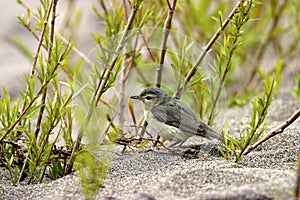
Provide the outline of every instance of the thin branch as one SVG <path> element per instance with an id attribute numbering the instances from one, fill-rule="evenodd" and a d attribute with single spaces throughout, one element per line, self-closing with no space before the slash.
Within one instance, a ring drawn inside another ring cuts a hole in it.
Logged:
<path id="1" fill-rule="evenodd" d="M 50 78 L 52 77 L 48 77 L 45 82 L 40 88 L 35 96 L 29 103 L 22 111 L 22 112 L 16 120 L 6 131 L 2 136 L 0 139 L 0 143 L 4 140 L 7 135 L 14 129 L 17 124 L 21 122 L 21 121 L 24 116 L 34 103 L 39 97 L 42 93 L 43 91 L 48 85 L 52 79 Z M 64 60 L 65 56 L 69 50 L 69 47 L 66 48 L 66 49 L 61 56 L 60 55 L 59 61 L 56 65 L 53 70 L 53 73 L 55 73 L 57 69 L 61 64 L 62 61 Z"/>
<path id="2" fill-rule="evenodd" d="M 105 16 L 109 16 L 108 10 L 103 0 L 99 0 L 99 2 L 103 10 L 104 10 Z"/>
<path id="3" fill-rule="evenodd" d="M 233 49 L 230 49 L 228 58 L 227 59 L 226 66 L 223 74 L 220 81 L 220 84 L 217 91 L 216 96 L 214 99 L 212 107 L 210 114 L 208 118 L 208 124 L 210 124 L 212 122 L 214 113 L 221 93 L 221 91 L 225 83 L 226 76 L 230 69 L 232 57 L 236 49 L 239 37 L 240 36 L 234 36 L 233 35 L 234 39 L 232 42 Z M 240 33 L 240 30 L 246 21 L 245 20 L 246 17 L 249 12 L 252 5 L 252 3 L 250 0 L 250 4 L 249 4 L 245 13 L 243 13 L 243 20 L 236 29 L 235 31 L 236 33 Z"/>
<path id="4" fill-rule="evenodd" d="M 124 12 L 124 20 L 125 22 L 128 21 L 128 10 L 126 5 L 126 1 L 124 0 L 123 0 Z M 106 16 L 108 16 L 107 14 Z"/>
<path id="5" fill-rule="evenodd" d="M 170 0 L 166 0 L 169 10 L 173 10 L 171 9 L 176 7 L 171 6 L 171 5 L 169 1 Z M 173 2 L 174 4 L 174 1 Z"/>
<path id="6" fill-rule="evenodd" d="M 155 25 L 154 26 L 151 31 L 147 37 L 148 38 L 145 38 L 140 28 L 138 31 L 142 36 L 143 41 L 150 55 L 152 60 L 155 61 L 155 58 L 152 51 L 151 50 L 148 44 L 150 40 L 151 40 L 157 29 L 157 27 L 159 27 L 163 21 L 168 12 L 168 8 L 166 8 L 162 14 L 162 15 Z M 149 87 L 151 86 L 150 81 L 148 81 L 146 77 L 144 75 L 137 66 L 135 69 L 147 87 Z M 139 53 L 143 46 L 141 45 L 137 51 Z"/>
<path id="7" fill-rule="evenodd" d="M 238 159 L 242 156 L 240 155 L 244 155 L 244 152 L 248 149 L 246 148 L 250 145 L 251 141 L 255 134 L 258 129 L 263 122 L 265 117 L 261 117 L 266 115 L 268 111 L 268 108 L 273 97 L 273 90 L 275 82 L 273 78 L 272 84 L 269 92 L 268 93 L 266 98 L 267 98 L 265 102 L 266 104 L 263 108 L 261 112 L 262 112 L 261 116 L 259 117 L 257 122 L 255 124 L 254 129 L 253 127 L 250 133 L 250 137 L 247 139 L 245 144 L 243 148 L 239 154 L 239 158 L 236 159 Z M 254 107 L 253 105 L 253 109 L 255 109 Z"/>
<path id="8" fill-rule="evenodd" d="M 152 51 L 151 50 L 148 44 L 148 41 L 146 41 L 146 38 L 145 38 L 141 29 L 138 29 L 139 34 L 142 36 L 142 39 L 147 49 L 147 51 L 148 51 L 151 58 L 153 62 L 155 62 L 155 58 Z"/>
<path id="9" fill-rule="evenodd" d="M 58 0 L 53 0 L 52 12 L 52 16 L 50 32 L 49 39 L 48 59 L 49 66 L 50 65 L 52 64 L 52 60 L 51 57 L 54 41 L 54 33 L 56 14 L 56 9 Z M 45 105 L 47 94 L 47 87 L 45 87 L 40 104 L 41 106 L 37 120 L 37 122 L 35 132 L 35 138 L 37 138 L 39 133 L 43 116 L 44 110 L 46 105 Z"/>
<path id="10" fill-rule="evenodd" d="M 46 15 L 45 19 L 39 40 L 37 48 L 35 52 L 34 58 L 33 62 L 30 76 L 31 78 L 33 77 L 35 72 L 39 54 L 42 46 L 43 46 L 44 36 L 46 32 L 46 30 L 48 26 L 48 22 L 53 4 L 53 1 L 51 1 L 51 2 L 47 11 L 46 10 Z M 29 107 L 27 106 L 26 108 L 26 102 L 25 98 L 23 102 L 22 113 L 26 114 L 25 113 L 24 111 L 27 109 L 28 111 Z M 25 7 L 32 10 L 27 4 L 24 4 L 22 0 L 19 0 L 19 4 L 20 4 Z M 6 137 L 6 133 L 1 137 L 0 141 L 1 141 Z M 26 91 L 30 90 L 29 89 L 29 85 L 27 85 Z M 21 124 L 21 119 L 19 116 L 20 121 L 17 122 Z M 13 125 L 15 126 L 18 124 L 16 123 Z M 38 17 L 38 14 L 35 15 Z M 35 100 L 31 102 L 33 103 Z M 9 133 L 11 131 L 10 129 Z"/>
<path id="11" fill-rule="evenodd" d="M 112 62 L 108 68 L 107 69 L 103 77 L 103 79 L 101 79 L 97 87 L 99 90 L 98 94 L 94 97 L 96 97 L 96 99 L 95 103 L 97 107 L 97 105 L 102 95 L 105 91 L 105 88 L 107 84 L 109 77 L 111 74 L 111 72 L 114 68 L 118 58 L 119 58 L 120 51 L 123 49 L 124 43 L 128 34 L 129 34 L 129 30 L 130 30 L 134 20 L 139 6 L 138 5 L 134 5 L 131 11 L 131 13 L 129 17 L 128 22 L 126 26 L 123 34 L 121 38 L 117 47 L 116 53 Z"/>
<path id="12" fill-rule="evenodd" d="M 234 8 L 227 17 L 222 24 L 222 25 L 217 31 L 208 43 L 204 48 L 202 52 L 194 64 L 192 68 L 189 72 L 185 79 L 184 85 L 183 86 L 181 85 L 179 86 L 177 92 L 173 95 L 177 98 L 180 98 L 182 91 L 187 85 L 195 74 L 197 70 L 197 68 L 201 63 L 206 55 L 210 50 L 213 45 L 216 41 L 217 39 L 225 29 L 233 17 L 238 11 L 240 5 L 244 3 L 245 0 L 240 0 L 236 5 Z"/>
<path id="13" fill-rule="evenodd" d="M 94 63 L 83 53 L 77 48 L 73 44 L 72 49 L 73 51 L 87 63 L 88 63 L 89 66 L 94 66 Z M 35 17 L 39 18 L 39 16 L 37 12 L 31 7 L 25 3 L 21 0 L 18 0 L 19 4 L 31 12 Z M 55 33 L 56 37 L 60 39 L 62 41 L 67 45 L 69 45 L 69 40 L 64 37 L 57 31 L 55 31 Z M 36 35 L 30 27 L 25 26 L 27 30 L 29 30 L 37 40 L 39 40 Z M 41 36 L 42 39 L 44 34 L 43 32 L 44 28 L 43 28 Z M 48 21 L 49 17 L 46 17 L 47 21 Z M 43 44 L 40 45 L 44 46 Z M 39 42 L 40 44 L 40 41 Z"/>
<path id="14" fill-rule="evenodd" d="M 252 69 L 250 73 L 250 77 L 246 85 L 246 89 L 248 90 L 252 90 L 256 85 L 258 80 L 257 76 L 258 72 L 259 64 L 261 62 L 262 58 L 265 53 L 267 49 L 267 46 L 273 39 L 272 35 L 278 26 L 282 15 L 282 13 L 287 5 L 288 5 L 288 0 L 287 1 L 283 1 L 282 5 L 279 8 L 277 12 L 275 15 L 270 28 L 267 33 L 267 39 L 258 47 L 256 56 L 255 60 L 252 56 L 251 60 L 255 62 Z"/>
<path id="15" fill-rule="evenodd" d="M 159 64 L 157 68 L 156 77 L 156 86 L 159 87 L 161 86 L 162 72 L 164 62 L 166 53 L 167 46 L 167 42 L 169 35 L 172 22 L 173 15 L 175 10 L 177 0 L 173 0 L 172 6 L 170 6 L 170 4 L 168 0 L 167 1 L 169 9 L 169 13 L 164 25 L 163 32 L 164 33 L 163 38 L 161 50 L 161 52 Z"/>
<path id="16" fill-rule="evenodd" d="M 73 166 L 75 159 L 75 154 L 77 151 L 79 147 L 79 143 L 80 144 L 83 137 L 84 131 L 91 119 L 95 108 L 93 104 L 94 104 L 92 101 L 92 105 L 89 107 L 88 114 L 85 119 L 83 123 L 80 127 L 79 129 L 77 138 L 72 149 L 72 152 L 70 157 L 68 161 L 66 166 L 66 170 L 64 171 L 64 175 L 70 174 L 72 172 Z"/>
<path id="17" fill-rule="evenodd" d="M 154 26 L 154 27 L 150 33 L 149 34 L 146 40 L 148 42 L 150 41 L 154 34 L 157 29 L 157 27 L 158 27 L 162 24 L 163 20 L 167 14 L 168 12 L 168 8 L 166 8 L 162 14 L 162 15 L 155 25 Z"/>
<path id="18" fill-rule="evenodd" d="M 90 66 L 95 66 L 95 65 L 92 60 L 89 59 L 88 56 L 87 56 L 83 53 L 77 48 L 75 47 L 77 46 L 73 45 L 71 50 L 72 50 L 80 57 Z M 59 33 L 60 32 L 55 31 L 55 34 L 57 38 L 58 38 L 66 44 L 69 44 L 70 42 L 70 40 L 68 40 Z"/>
<path id="19" fill-rule="evenodd" d="M 74 15 L 74 12 L 64 12 L 64 17 L 59 25 L 58 31 L 59 30 L 60 32 L 60 30 L 64 30 L 70 27 L 71 22 L 74 17 L 71 15 Z M 76 4 L 75 0 L 69 0 L 68 2 L 67 0 L 65 7 L 64 5 L 64 10 L 67 11 L 71 11 L 75 10 L 75 4 Z"/>
<path id="20" fill-rule="evenodd" d="M 51 121 L 48 132 L 47 131 L 46 138 L 38 145 L 40 146 L 40 150 L 34 163 L 32 171 L 34 171 L 33 172 L 27 183 L 29 185 L 34 177 L 34 175 L 33 175 L 43 157 L 43 155 L 45 152 L 46 145 L 48 144 L 49 140 L 50 133 L 52 132 L 55 127 L 55 123 L 57 119 L 56 117 L 55 117 L 51 119 Z M 51 152 L 53 147 L 56 142 L 59 135 L 58 133 L 56 137 L 56 138 L 53 143 L 52 143 L 50 152 L 47 159 L 48 161 L 51 155 L 52 155 Z M 41 176 L 40 182 L 42 181 L 42 177 Z M 46 167 L 48 165 L 45 165 L 45 169 Z M 21 178 L 21 175 L 20 176 Z"/>
<path id="21" fill-rule="evenodd" d="M 105 87 L 106 87 L 109 77 L 119 57 L 120 51 L 123 49 L 124 43 L 129 32 L 131 28 L 140 4 L 140 2 L 136 4 L 135 4 L 132 9 L 129 17 L 128 22 L 125 27 L 125 29 L 117 47 L 116 53 L 112 62 L 109 67 L 105 69 L 102 75 L 103 76 L 97 86 L 97 88 L 92 99 L 92 102 L 89 108 L 88 113 L 84 122 L 82 126 L 80 126 L 77 138 L 73 147 L 72 152 L 66 167 L 65 174 L 65 175 L 71 173 L 75 159 L 75 154 L 78 149 L 79 145 L 81 142 L 85 129 L 88 125 L 92 116 L 93 116 L 94 110 L 96 108 L 98 103 L 101 99 L 102 94 L 106 91 Z"/>
<path id="22" fill-rule="evenodd" d="M 48 60 L 49 65 L 52 65 L 52 58 L 51 56 L 53 48 L 55 31 L 54 32 L 55 27 L 56 11 L 58 0 L 53 0 L 52 15 L 51 24 L 50 28 L 49 39 Z M 42 99 L 40 104 L 41 106 L 38 116 L 35 132 L 35 138 L 38 138 L 38 135 L 40 130 L 43 117 L 43 115 L 46 105 L 46 100 L 48 88 L 48 85 L 43 91 Z M 54 129 L 55 125 L 54 125 L 56 118 L 56 116 L 51 122 L 49 131 L 47 135 L 45 140 L 41 140 L 40 147 L 41 145 L 41 150 L 34 164 L 34 168 L 33 171 L 35 171 L 37 166 L 41 159 L 45 148 L 45 146 L 49 139 L 50 132 Z M 30 184 L 33 177 L 32 175 L 28 181 L 28 184 Z M 53 146 L 55 143 L 55 141 L 52 145 L 51 150 L 52 151 Z M 41 176 L 40 182 L 42 181 L 43 175 Z M 51 153 L 50 152 L 48 158 L 49 159 L 51 155 Z M 46 164 L 44 169 L 45 170 L 47 165 Z M 44 141 L 43 145 L 42 141 Z"/>
<path id="23" fill-rule="evenodd" d="M 274 129 L 272 130 L 263 137 L 258 141 L 252 145 L 251 145 L 244 151 L 242 155 L 246 155 L 263 143 L 272 137 L 283 132 L 284 130 L 299 118 L 300 114 L 300 109 L 298 109 L 293 115 L 284 122 Z"/>
<path id="24" fill-rule="evenodd" d="M 122 130 L 123 130 L 124 126 L 124 116 L 125 102 L 124 104 L 125 98 L 125 93 L 126 75 L 126 71 L 128 67 L 128 62 L 127 62 L 129 59 L 128 55 L 126 55 L 125 58 L 122 63 L 121 78 L 121 84 L 119 101 L 119 123 Z"/>
<path id="25" fill-rule="evenodd" d="M 132 50 L 130 58 L 128 54 L 127 54 L 124 60 L 121 73 L 121 86 L 120 99 L 119 120 L 120 126 L 123 131 L 124 125 L 124 118 L 125 100 L 125 87 L 131 73 L 134 66 L 135 59 L 136 55 L 136 51 L 138 42 L 138 38 L 137 36 L 134 45 L 133 52 Z"/>

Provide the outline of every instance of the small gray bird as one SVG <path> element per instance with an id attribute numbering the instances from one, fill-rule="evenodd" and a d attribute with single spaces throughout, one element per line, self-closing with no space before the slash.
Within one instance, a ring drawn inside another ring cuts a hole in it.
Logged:
<path id="1" fill-rule="evenodd" d="M 169 147 L 173 147 L 177 145 L 180 146 L 190 137 L 196 135 L 204 137 L 210 139 L 214 138 L 220 141 L 223 141 L 222 135 L 216 132 L 198 118 L 195 112 L 186 104 L 174 98 L 169 95 L 163 90 L 159 88 L 154 87 L 150 87 L 143 90 L 139 96 L 132 96 L 129 98 L 134 99 L 141 100 L 143 104 L 145 118 L 149 125 L 153 129 L 161 136 L 165 139 L 169 141 L 173 142 Z"/>

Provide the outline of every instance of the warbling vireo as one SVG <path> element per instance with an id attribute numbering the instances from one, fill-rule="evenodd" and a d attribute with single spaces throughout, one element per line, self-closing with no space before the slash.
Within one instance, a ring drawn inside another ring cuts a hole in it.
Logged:
<path id="1" fill-rule="evenodd" d="M 146 120 L 151 128 L 155 130 L 157 134 L 161 136 L 165 139 L 169 141 L 173 142 L 169 147 L 173 147 L 177 145 L 180 146 L 190 137 L 196 135 L 204 137 L 210 139 L 214 138 L 220 141 L 223 141 L 222 135 L 218 133 L 213 130 L 207 125 L 199 119 L 195 112 L 186 104 L 174 98 L 169 95 L 163 90 L 159 88 L 154 87 L 150 87 L 143 90 L 140 95 L 136 96 L 131 96 L 131 99 L 136 99 L 142 101 L 144 110 L 144 115 Z"/>

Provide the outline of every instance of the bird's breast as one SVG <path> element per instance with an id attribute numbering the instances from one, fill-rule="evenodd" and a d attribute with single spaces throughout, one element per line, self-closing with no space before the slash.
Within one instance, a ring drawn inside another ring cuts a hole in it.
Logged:
<path id="1" fill-rule="evenodd" d="M 167 140 L 172 141 L 180 140 L 184 140 L 191 136 L 189 135 L 191 134 L 187 134 L 182 131 L 176 127 L 168 125 L 163 122 L 158 121 L 152 113 L 151 111 L 144 111 L 144 115 L 147 122 L 148 122 L 148 126 L 150 130 L 150 134 L 156 134 L 161 136 Z"/>

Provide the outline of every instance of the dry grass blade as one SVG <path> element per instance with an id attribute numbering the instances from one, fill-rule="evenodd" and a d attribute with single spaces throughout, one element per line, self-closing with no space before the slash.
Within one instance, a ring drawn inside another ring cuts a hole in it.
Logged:
<path id="1" fill-rule="evenodd" d="M 135 116 L 133 104 L 131 100 L 129 100 L 128 103 L 129 112 L 131 116 L 133 122 L 136 127 L 136 117 Z"/>

